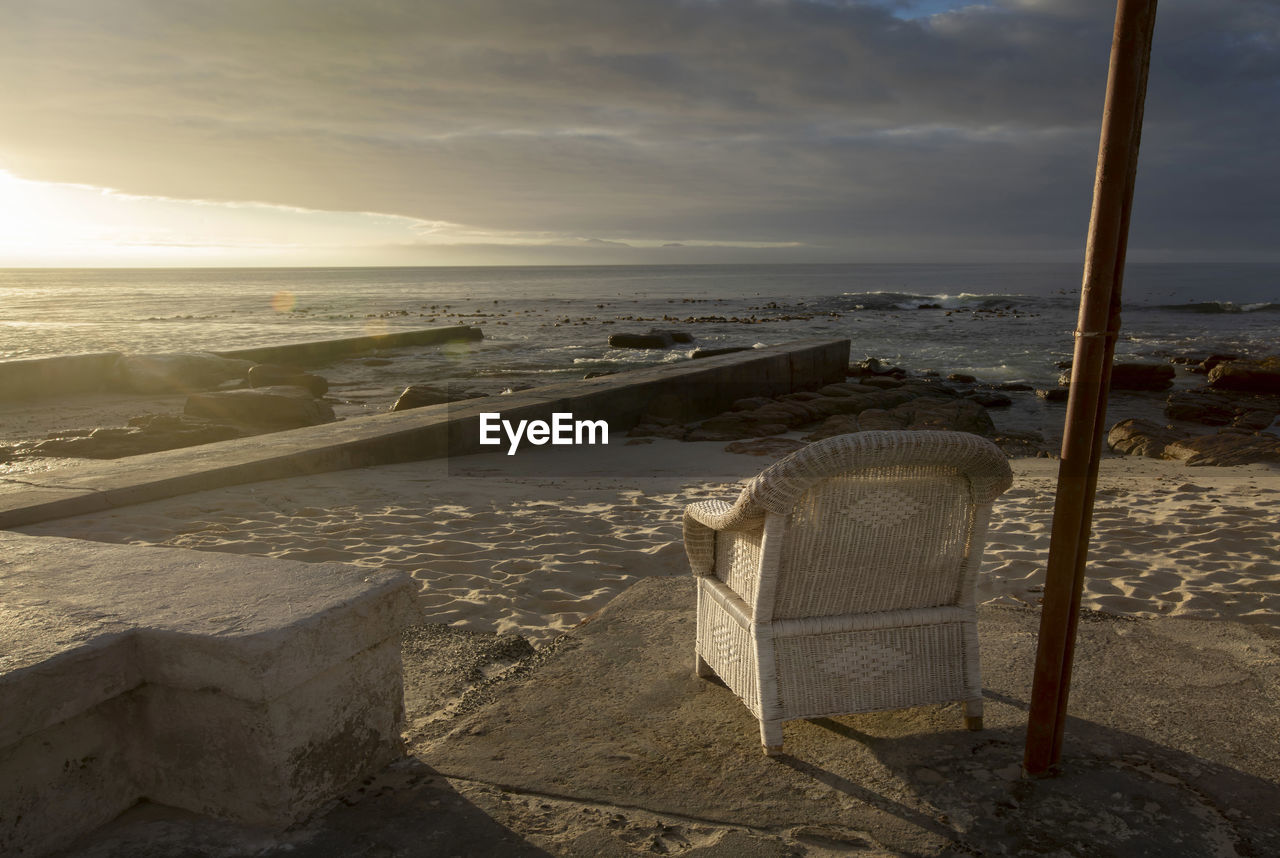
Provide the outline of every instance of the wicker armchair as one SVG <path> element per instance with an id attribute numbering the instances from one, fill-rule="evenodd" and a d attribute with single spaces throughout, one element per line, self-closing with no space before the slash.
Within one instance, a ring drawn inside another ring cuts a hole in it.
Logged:
<path id="1" fill-rule="evenodd" d="M 696 665 L 698 676 L 718 675 L 759 720 L 766 754 L 781 752 L 783 721 L 900 708 L 929 703 L 964 701 L 967 727 L 981 730 L 982 705 L 974 585 L 981 562 L 991 502 L 1011 485 L 1011 471 L 1002 452 L 985 439 L 965 433 L 932 431 L 867 431 L 816 441 L 769 467 L 749 482 L 734 504 L 713 500 L 687 506 L 684 516 L 684 545 L 698 582 Z"/>

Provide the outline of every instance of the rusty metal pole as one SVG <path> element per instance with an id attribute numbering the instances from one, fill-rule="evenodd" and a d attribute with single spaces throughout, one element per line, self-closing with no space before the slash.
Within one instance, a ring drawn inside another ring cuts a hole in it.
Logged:
<path id="1" fill-rule="evenodd" d="M 1028 775 L 1043 775 L 1057 766 L 1061 755 L 1079 610 L 1115 344 L 1120 324 L 1120 299 L 1157 0 L 1118 0 L 1099 150 L 1067 408 L 1023 768 Z"/>

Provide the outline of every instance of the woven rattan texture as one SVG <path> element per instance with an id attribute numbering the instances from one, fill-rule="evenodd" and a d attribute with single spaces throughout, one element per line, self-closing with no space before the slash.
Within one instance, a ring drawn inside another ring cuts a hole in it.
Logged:
<path id="1" fill-rule="evenodd" d="M 774 619 L 887 611 L 957 603 L 973 512 L 968 479 L 948 467 L 901 467 L 863 471 L 854 476 L 835 477 L 815 484 L 797 500 L 784 540 L 773 613 Z"/>
<path id="2" fill-rule="evenodd" d="M 697 650 L 721 679 L 744 702 L 755 717 L 761 717 L 760 697 L 754 643 L 750 631 L 741 625 L 700 586 L 698 599 Z"/>
<path id="3" fill-rule="evenodd" d="M 963 626 L 960 622 L 776 639 L 775 648 L 783 718 L 811 717 L 900 708 L 922 704 L 965 699 L 969 695 L 965 679 Z"/>

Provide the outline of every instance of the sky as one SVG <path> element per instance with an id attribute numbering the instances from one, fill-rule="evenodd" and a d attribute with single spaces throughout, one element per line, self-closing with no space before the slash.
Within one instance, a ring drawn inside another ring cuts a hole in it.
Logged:
<path id="1" fill-rule="evenodd" d="M 730 262 L 1073 261 L 1084 254 L 1115 0 L 876 0 L 150 0 L 0 0 L 0 266 L 646 264 Z M 1132 261 L 1280 261 L 1280 157 L 1280 2 L 1272 0 L 1164 0 L 1159 4 L 1129 254 Z"/>

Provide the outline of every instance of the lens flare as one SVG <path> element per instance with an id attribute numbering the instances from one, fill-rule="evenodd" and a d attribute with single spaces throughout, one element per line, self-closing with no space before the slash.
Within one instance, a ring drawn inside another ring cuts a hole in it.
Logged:
<path id="1" fill-rule="evenodd" d="M 274 311 L 278 313 L 288 313 L 292 311 L 296 304 L 296 297 L 293 292 L 285 291 L 279 291 L 272 296 L 271 301 L 271 305 Z"/>

